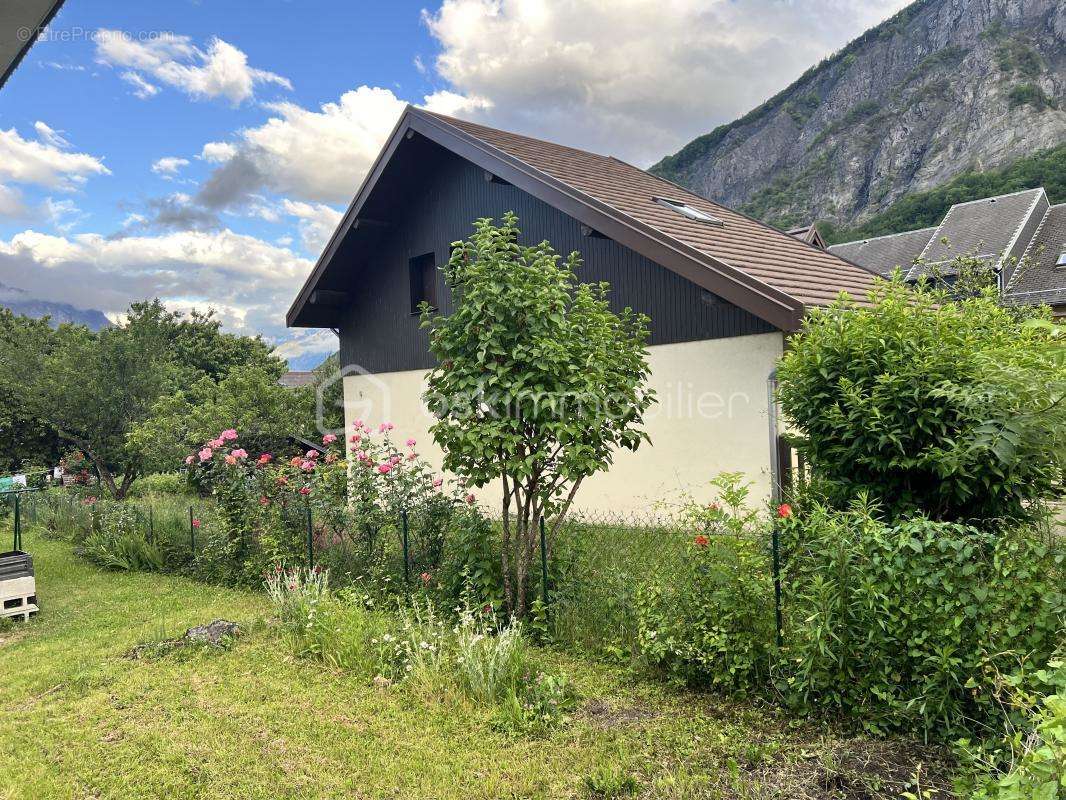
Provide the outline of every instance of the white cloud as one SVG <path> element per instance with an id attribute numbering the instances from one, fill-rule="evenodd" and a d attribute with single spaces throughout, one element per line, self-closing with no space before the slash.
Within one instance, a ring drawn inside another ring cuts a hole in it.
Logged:
<path id="1" fill-rule="evenodd" d="M 224 142 L 208 142 L 203 147 L 199 158 L 206 161 L 216 163 L 223 163 L 229 160 L 235 156 L 237 152 L 236 146 L 230 143 Z"/>
<path id="2" fill-rule="evenodd" d="M 0 184 L 0 218 L 19 219 L 27 217 L 29 212 L 22 199 L 21 193 L 16 188 L 10 187 Z"/>
<path id="3" fill-rule="evenodd" d="M 124 71 L 119 75 L 123 80 L 132 85 L 133 89 L 133 94 L 140 99 L 147 99 L 154 96 L 159 93 L 160 89 L 155 85 L 144 79 L 139 73 L 131 71 Z"/>
<path id="4" fill-rule="evenodd" d="M 85 182 L 89 176 L 111 174 L 99 158 L 86 154 L 66 152 L 47 139 L 35 141 L 23 138 L 12 128 L 6 131 L 0 130 L 0 181 L 11 181 L 17 183 L 31 183 L 50 188 L 69 190 Z M 44 127 L 54 135 L 50 128 Z"/>
<path id="5" fill-rule="evenodd" d="M 151 171 L 167 179 L 169 179 L 177 175 L 181 168 L 190 164 L 189 160 L 183 158 L 168 156 L 156 160 L 151 167 Z"/>
<path id="6" fill-rule="evenodd" d="M 435 65 L 438 72 L 460 96 L 486 98 L 492 105 L 460 108 L 457 113 L 476 116 L 500 126 L 626 158 L 646 165 L 694 137 L 755 107 L 830 52 L 906 4 L 907 0 L 753 0 L 741 3 L 730 0 L 565 0 L 553 3 L 521 0 L 445 0 L 436 13 L 423 13 L 427 26 L 442 48 Z"/>
<path id="7" fill-rule="evenodd" d="M 52 147 L 58 149 L 67 149 L 71 144 L 59 133 L 42 121 L 36 121 L 33 126 L 38 135 L 39 140 Z"/>
<path id="8" fill-rule="evenodd" d="M 282 203 L 283 211 L 297 219 L 302 244 L 307 251 L 316 255 L 323 249 L 338 226 L 343 216 L 342 212 L 324 204 L 312 204 L 285 199 Z"/>
<path id="9" fill-rule="evenodd" d="M 158 93 L 158 88 L 147 79 L 146 75 L 161 83 L 171 86 L 197 99 L 224 97 L 235 105 L 253 97 L 256 87 L 263 84 L 272 84 L 291 90 L 292 86 L 289 80 L 275 73 L 249 66 L 245 52 L 217 37 L 210 40 L 206 51 L 195 46 L 190 37 L 169 34 L 146 40 L 139 40 L 121 31 L 102 29 L 96 32 L 97 59 L 108 65 L 127 68 L 122 77 L 134 85 L 137 96 L 146 98 Z"/>
<path id="10" fill-rule="evenodd" d="M 86 219 L 88 215 L 81 211 L 71 199 L 56 200 L 48 196 L 43 203 L 44 214 L 56 229 L 65 233 L 72 229 L 81 222 Z"/>
<path id="11" fill-rule="evenodd" d="M 94 234 L 55 236 L 28 229 L 6 241 L 0 239 L 0 283 L 17 286 L 35 297 L 97 309 L 116 319 L 133 301 L 157 296 L 177 308 L 219 308 L 229 328 L 244 333 L 260 332 L 277 339 L 287 338 L 283 315 L 313 264 L 285 248 L 227 230 L 209 232 L 185 231 L 156 236 L 109 238 Z"/>
<path id="12" fill-rule="evenodd" d="M 298 329 L 291 332 L 291 338 L 281 344 L 275 349 L 275 353 L 281 358 L 292 359 L 309 354 L 326 354 L 335 352 L 338 348 L 337 336 L 331 330 L 317 329 Z"/>

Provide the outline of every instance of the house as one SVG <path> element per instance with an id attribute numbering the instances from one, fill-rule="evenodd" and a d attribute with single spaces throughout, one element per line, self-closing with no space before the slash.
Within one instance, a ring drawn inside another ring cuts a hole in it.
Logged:
<path id="1" fill-rule="evenodd" d="M 282 374 L 278 381 L 279 385 L 288 388 L 299 388 L 315 385 L 316 375 L 314 371 L 295 371 L 291 370 Z"/>
<path id="2" fill-rule="evenodd" d="M 1066 204 L 1051 205 L 1043 187 L 953 205 L 937 226 L 828 246 L 830 252 L 887 276 L 897 268 L 902 269 L 910 282 L 932 273 L 950 280 L 951 262 L 957 255 L 974 255 L 981 259 L 996 273 L 1004 301 L 1012 303 L 1045 303 L 1051 306 L 1056 316 L 1066 316 Z"/>
<path id="3" fill-rule="evenodd" d="M 447 315 L 452 302 L 439 267 L 449 259 L 451 243 L 471 235 L 473 219 L 516 212 L 526 242 L 549 240 L 560 254 L 578 250 L 585 261 L 578 277 L 585 282 L 609 281 L 614 308 L 629 306 L 650 316 L 649 361 L 658 401 L 645 422 L 652 444 L 618 455 L 610 471 L 583 483 L 578 506 L 615 512 L 647 509 L 650 502 L 690 490 L 697 498 L 706 496 L 708 479 L 722 470 L 743 471 L 765 492 L 772 476 L 767 384 L 789 334 L 798 328 L 806 308 L 831 303 L 842 290 L 862 299 L 877 276 L 823 249 L 710 201 L 622 161 L 408 107 L 404 113 L 288 313 L 289 326 L 331 328 L 339 332 L 346 418 L 393 421 L 401 435 L 417 438 L 420 452 L 436 460 L 427 429 L 432 422 L 421 400 L 426 370 L 434 365 L 416 309 L 423 300 Z"/>
<path id="4" fill-rule="evenodd" d="M 39 34 L 50 22 L 63 4 L 63 0 L 8 0 L 0 5 L 0 87 L 1 89 L 35 42 Z"/>

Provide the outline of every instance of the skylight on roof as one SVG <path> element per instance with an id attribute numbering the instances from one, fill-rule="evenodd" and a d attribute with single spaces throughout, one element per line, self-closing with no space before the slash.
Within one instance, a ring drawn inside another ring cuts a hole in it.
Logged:
<path id="1" fill-rule="evenodd" d="M 674 211 L 690 219 L 718 226 L 724 226 L 724 222 L 720 219 L 708 213 L 693 207 L 685 203 L 667 198 L 661 197 L 654 197 L 653 199 L 657 204 Z"/>
<path id="2" fill-rule="evenodd" d="M 1066 267 L 1066 251 L 1060 252 L 1060 254 L 1056 263 L 1056 267 Z"/>

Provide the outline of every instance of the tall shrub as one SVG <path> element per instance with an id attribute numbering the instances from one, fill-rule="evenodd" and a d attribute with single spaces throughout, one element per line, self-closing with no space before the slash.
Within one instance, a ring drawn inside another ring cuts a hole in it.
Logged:
<path id="1" fill-rule="evenodd" d="M 547 241 L 533 246 L 521 246 L 517 217 L 509 212 L 497 227 L 489 218 L 476 221 L 471 239 L 455 243 L 445 272 L 455 297 L 455 312 L 445 317 L 423 308 L 423 324 L 430 329 L 430 347 L 439 364 L 429 375 L 426 402 L 439 419 L 431 431 L 445 453 L 444 466 L 475 487 L 500 479 L 503 490 L 502 569 L 507 606 L 521 616 L 528 609 L 530 574 L 541 518 L 546 519 L 552 540 L 585 478 L 610 466 L 616 448 L 635 450 L 647 437 L 640 425 L 654 395 L 645 386 L 649 371 L 646 351 L 647 319 L 627 308 L 618 315 L 609 309 L 606 284 L 580 284 L 574 275 L 581 262 L 576 252 L 561 260 Z"/>
<path id="2" fill-rule="evenodd" d="M 1066 435 L 1066 363 L 1052 327 L 1024 323 L 1017 311 L 1000 306 L 991 290 L 957 301 L 923 287 L 913 291 L 899 281 L 881 284 L 871 292 L 869 307 L 842 300 L 828 309 L 812 311 L 779 365 L 780 397 L 785 414 L 801 435 L 800 449 L 840 506 L 865 491 L 891 514 L 919 511 L 938 520 L 981 520 L 1028 517 L 1035 502 L 1061 491 Z"/>

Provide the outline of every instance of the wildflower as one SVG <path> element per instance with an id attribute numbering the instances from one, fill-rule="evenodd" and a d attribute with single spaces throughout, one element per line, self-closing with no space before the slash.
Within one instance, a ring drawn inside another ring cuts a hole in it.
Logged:
<path id="1" fill-rule="evenodd" d="M 270 499 L 265 495 L 260 497 L 259 501 L 260 505 L 264 506 L 268 506 L 270 503 Z"/>
<path id="2" fill-rule="evenodd" d="M 310 487 L 306 486 L 300 487 L 299 493 L 304 496 L 310 495 L 311 491 Z"/>
<path id="3" fill-rule="evenodd" d="M 331 444 L 337 440 L 337 436 L 331 433 L 326 433 L 322 438 L 322 443 L 325 445 Z"/>
<path id="4" fill-rule="evenodd" d="M 247 458 L 248 454 L 243 448 L 239 448 L 231 451 L 232 456 L 237 459 L 243 459 Z"/>
<path id="5" fill-rule="evenodd" d="M 226 441 L 232 441 L 237 439 L 238 437 L 237 431 L 234 429 L 228 429 L 219 434 L 219 439 Z"/>
<path id="6" fill-rule="evenodd" d="M 473 505 L 476 499 L 474 493 L 468 493 L 465 498 L 465 502 L 469 505 Z"/>
<path id="7" fill-rule="evenodd" d="M 200 463 L 210 460 L 214 451 L 210 447 L 205 447 L 198 452 Z"/>
<path id="8" fill-rule="evenodd" d="M 781 519 L 785 519 L 791 517 L 793 512 L 791 507 L 789 503 L 784 503 L 779 506 L 777 510 L 777 517 Z"/>
<path id="9" fill-rule="evenodd" d="M 438 488 L 442 486 L 443 480 L 440 478 L 435 478 L 432 482 L 433 489 L 434 488 Z"/>
<path id="10" fill-rule="evenodd" d="M 97 501 L 97 496 L 90 496 L 83 499 L 83 505 L 94 505 Z"/>
<path id="11" fill-rule="evenodd" d="M 194 529 L 200 529 L 202 524 L 200 518 L 193 518 L 191 524 Z"/>
<path id="12" fill-rule="evenodd" d="M 392 470 L 392 465 L 388 463 L 382 463 L 378 465 L 377 469 L 380 474 L 387 474 Z"/>
<path id="13" fill-rule="evenodd" d="M 417 443 L 415 439 L 414 438 L 410 438 L 406 440 L 406 446 L 409 447 L 414 447 Z"/>
<path id="14" fill-rule="evenodd" d="M 697 546 L 702 548 L 707 546 L 709 542 L 707 535 L 699 534 L 694 537 L 694 542 Z"/>

